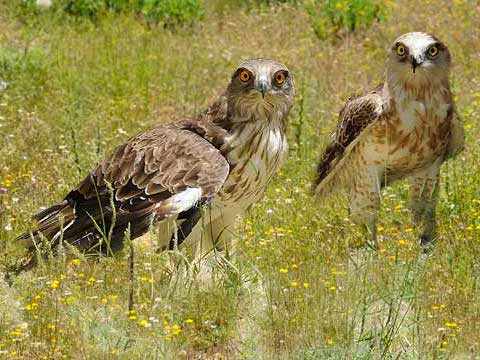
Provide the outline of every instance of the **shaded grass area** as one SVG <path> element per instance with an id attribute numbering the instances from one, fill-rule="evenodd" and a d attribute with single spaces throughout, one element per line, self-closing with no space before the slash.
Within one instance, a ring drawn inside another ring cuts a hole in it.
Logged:
<path id="1" fill-rule="evenodd" d="M 35 18 L 17 18 L 15 5 L 0 3 L 0 78 L 9 84 L 0 94 L 0 186 L 8 191 L 0 196 L 0 260 L 2 267 L 13 263 L 24 251 L 13 239 L 31 225 L 29 218 L 37 209 L 61 199 L 97 161 L 128 137 L 155 124 L 199 112 L 223 90 L 235 65 L 247 57 L 272 57 L 285 63 L 294 73 L 298 92 L 290 120 L 290 151 L 288 160 L 268 191 L 266 199 L 254 207 L 238 228 L 239 255 L 227 266 L 214 266 L 208 282 L 178 253 L 156 254 L 147 240 L 135 245 L 134 311 L 127 311 L 129 279 L 128 253 L 94 262 L 80 255 L 53 259 L 34 271 L 16 278 L 12 287 L 0 282 L 0 353 L 9 358 L 211 358 L 266 359 L 474 358 L 480 350 L 479 242 L 480 226 L 479 146 L 480 78 L 479 7 L 472 1 L 417 2 L 406 0 L 393 3 L 390 18 L 368 30 L 336 41 L 320 41 L 313 32 L 306 12 L 288 5 L 258 10 L 227 9 L 222 15 L 207 11 L 203 22 L 193 28 L 170 32 L 158 27 L 148 28 L 129 16 L 107 16 L 95 22 L 67 19 L 40 12 Z M 449 45 L 454 61 L 452 80 L 459 111 L 466 125 L 468 146 L 465 152 L 443 167 L 441 197 L 438 211 L 439 239 L 431 256 L 422 257 L 406 206 L 408 186 L 402 182 L 384 191 L 379 234 L 383 240 L 379 253 L 349 249 L 349 244 L 363 241 L 360 232 L 348 219 L 344 198 L 312 199 L 309 190 L 315 161 L 336 121 L 336 114 L 346 97 L 381 82 L 386 47 L 401 33 L 414 30 L 431 31 Z"/>

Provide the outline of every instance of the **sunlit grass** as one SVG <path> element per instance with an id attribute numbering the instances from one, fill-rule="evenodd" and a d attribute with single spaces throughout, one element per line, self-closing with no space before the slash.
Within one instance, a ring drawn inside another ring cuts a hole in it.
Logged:
<path id="1" fill-rule="evenodd" d="M 229 265 L 214 267 L 208 281 L 179 253 L 157 254 L 146 240 L 135 245 L 135 275 L 131 284 L 128 248 L 115 257 L 92 261 L 79 254 L 51 259 L 33 271 L 14 279 L 11 287 L 0 281 L 0 354 L 8 358 L 211 358 L 270 359 L 470 358 L 479 353 L 480 319 L 480 179 L 479 175 L 480 61 L 480 16 L 473 1 L 392 2 L 392 15 L 383 23 L 339 41 L 321 41 L 316 37 L 302 8 L 287 6 L 248 11 L 233 7 L 222 14 L 209 10 L 200 25 L 172 33 L 156 27 L 149 29 L 130 16 L 107 17 L 96 22 L 58 18 L 41 12 L 38 17 L 18 20 L 13 5 L 0 5 L 0 62 L 0 78 L 9 84 L 0 94 L 0 199 L 0 261 L 2 268 L 13 263 L 24 251 L 13 239 L 31 225 L 30 214 L 62 198 L 106 153 L 130 136 L 154 124 L 199 112 L 224 89 L 233 68 L 245 57 L 272 57 L 285 63 L 294 73 L 298 91 L 290 122 L 290 151 L 288 160 L 261 203 L 254 206 L 238 228 L 238 253 Z M 449 44 L 454 61 L 452 80 L 459 111 L 467 127 L 467 151 L 443 167 L 441 198 L 438 210 L 439 239 L 430 257 L 422 255 L 407 207 L 407 184 L 400 183 L 385 190 L 378 232 L 382 241 L 379 251 L 352 250 L 351 245 L 363 242 L 360 230 L 348 220 L 345 198 L 313 199 L 310 193 L 310 183 L 316 160 L 335 123 L 337 110 L 349 95 L 377 84 L 382 78 L 385 49 L 400 33 L 413 30 L 428 30 Z M 133 311 L 128 310 L 130 285 L 133 289 Z"/>

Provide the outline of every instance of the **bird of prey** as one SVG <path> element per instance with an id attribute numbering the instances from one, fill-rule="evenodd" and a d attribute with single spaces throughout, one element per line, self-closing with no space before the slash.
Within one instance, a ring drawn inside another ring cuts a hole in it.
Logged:
<path id="1" fill-rule="evenodd" d="M 384 82 L 373 90 L 363 95 L 351 97 L 340 112 L 338 124 L 331 143 L 326 148 L 319 163 L 314 188 L 318 195 L 325 195 L 342 186 L 349 189 L 350 211 L 353 220 L 366 228 L 373 241 L 373 245 L 377 247 L 376 232 L 377 213 L 380 203 L 381 188 L 399 179 L 409 178 L 411 195 L 410 206 L 415 224 L 420 227 L 422 245 L 430 244 L 435 234 L 435 211 L 438 195 L 440 165 L 464 148 L 464 128 L 456 110 L 449 83 L 451 56 L 446 45 L 433 36 L 422 32 L 411 32 L 403 35 L 396 39 L 388 52 Z"/>
<path id="2" fill-rule="evenodd" d="M 127 230 L 132 240 L 146 233 L 152 224 L 176 221 L 177 227 L 160 226 L 162 247 L 171 249 L 181 244 L 184 240 L 203 241 L 202 248 L 225 245 L 237 217 L 262 197 L 266 187 L 281 164 L 287 150 L 286 133 L 287 117 L 294 100 L 294 83 L 292 75 L 285 66 L 273 60 L 263 59 L 251 59 L 241 63 L 234 72 L 226 90 L 216 101 L 198 116 L 171 123 L 163 123 L 130 139 L 94 168 L 83 181 L 60 202 L 35 215 L 39 227 L 18 237 L 28 246 L 30 255 L 21 267 L 28 268 L 35 264 L 35 250 L 43 238 L 54 250 L 60 242 L 70 244 L 84 251 L 94 249 L 106 254 L 120 250 Z"/>

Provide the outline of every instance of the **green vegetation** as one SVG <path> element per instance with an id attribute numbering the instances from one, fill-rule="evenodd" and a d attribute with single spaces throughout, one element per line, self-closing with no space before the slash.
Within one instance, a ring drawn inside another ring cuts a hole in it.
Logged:
<path id="1" fill-rule="evenodd" d="M 250 10 L 261 10 L 268 11 L 275 5 L 288 5 L 296 6 L 309 14 L 313 30 L 320 39 L 326 39 L 331 36 L 342 37 L 357 30 L 369 28 L 376 22 L 384 21 L 390 3 L 376 0 L 237 0 L 218 0 L 213 2 L 213 10 L 221 13 L 228 9 L 237 9 L 242 8 Z M 146 20 L 147 24 L 160 23 L 166 28 L 173 29 L 186 25 L 192 25 L 203 19 L 205 5 L 199 0 L 59 0 L 52 3 L 51 12 L 66 13 L 70 15 L 95 19 L 104 15 L 109 12 L 122 13 L 133 15 L 140 19 Z M 30 15 L 37 14 L 39 9 L 35 0 L 24 0 L 23 7 Z"/>
<path id="2" fill-rule="evenodd" d="M 388 4 L 391 15 L 369 27 L 360 22 L 335 41 L 319 38 L 311 28 L 311 15 L 302 4 L 283 3 L 246 11 L 245 7 L 226 6 L 221 14 L 216 11 L 224 1 L 201 2 L 203 16 L 196 26 L 179 26 L 173 32 L 161 26 L 147 26 L 128 10 L 99 12 L 93 22 L 89 16 L 67 16 L 59 9 L 27 11 L 16 2 L 0 2 L 0 80 L 7 83 L 0 86 L 0 275 L 24 253 L 14 237 L 31 226 L 30 216 L 41 207 L 59 200 L 107 153 L 130 136 L 160 122 L 199 112 L 222 91 L 240 59 L 263 56 L 281 60 L 294 72 L 298 92 L 290 120 L 289 157 L 265 197 L 238 226 L 238 255 L 228 263 L 213 264 L 210 273 L 187 262 L 183 252 L 155 253 L 155 233 L 134 242 L 134 277 L 129 272 L 129 247 L 115 257 L 90 260 L 79 254 L 58 257 L 14 279 L 11 287 L 0 280 L 0 357 L 11 359 L 101 358 L 106 359 L 182 358 L 199 359 L 419 359 L 475 358 L 480 351 L 480 175 L 479 171 L 480 97 L 480 14 L 474 1 L 401 1 Z M 438 211 L 439 239 L 430 257 L 422 256 L 406 205 L 408 185 L 399 183 L 384 192 L 379 234 L 382 248 L 376 253 L 348 248 L 348 244 L 363 241 L 360 230 L 349 221 L 343 196 L 314 200 L 310 194 L 310 181 L 317 158 L 335 124 L 338 110 L 349 95 L 376 85 L 382 79 L 385 49 L 399 34 L 414 30 L 429 30 L 448 44 L 453 57 L 452 83 L 460 113 L 466 125 L 468 150 L 442 168 L 441 198 Z M 129 288 L 133 286 L 133 309 L 129 310 Z"/>
<path id="3" fill-rule="evenodd" d="M 344 36 L 349 33 L 368 28 L 375 22 L 385 21 L 388 6 L 388 2 L 375 0 L 311 0 L 306 7 L 311 18 L 312 26 L 316 35 L 321 39 L 326 39 L 332 36 Z"/>
<path id="4" fill-rule="evenodd" d="M 203 8 L 199 0 L 60 0 L 53 3 L 50 12 L 65 13 L 70 15 L 95 19 L 105 15 L 109 12 L 132 14 L 143 17 L 149 23 L 162 23 L 164 27 L 172 29 L 184 25 L 191 25 L 202 18 L 203 14 Z M 24 8 L 34 13 L 38 13 L 38 7 L 35 0 L 28 0 L 24 2 Z"/>

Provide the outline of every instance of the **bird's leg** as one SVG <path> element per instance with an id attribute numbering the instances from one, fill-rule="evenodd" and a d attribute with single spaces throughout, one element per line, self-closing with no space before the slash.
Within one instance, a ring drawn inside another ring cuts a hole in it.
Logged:
<path id="1" fill-rule="evenodd" d="M 161 221 L 157 226 L 157 230 L 158 234 L 156 246 L 156 252 L 160 252 L 164 251 L 168 249 L 172 239 L 176 233 L 176 229 L 178 229 L 178 225 L 176 223 L 176 218 L 171 218 Z"/>
<path id="2" fill-rule="evenodd" d="M 410 191 L 410 208 L 412 212 L 414 225 L 419 227 L 421 231 L 420 241 L 422 246 L 426 247 L 434 240 L 436 224 L 435 219 L 435 211 L 438 198 L 439 182 L 439 175 L 440 163 L 436 163 L 430 167 L 412 176 L 410 180 L 411 184 Z"/>
<path id="3" fill-rule="evenodd" d="M 207 230 L 208 234 L 207 238 L 209 241 L 203 243 L 200 250 L 202 255 L 206 254 L 212 251 L 217 252 L 221 252 L 228 257 L 233 252 L 234 246 L 233 240 L 235 236 L 235 222 L 239 215 L 240 214 L 236 211 L 230 209 L 225 211 L 220 211 L 219 215 L 216 218 L 211 220 L 209 228 Z"/>
<path id="4" fill-rule="evenodd" d="M 350 198 L 350 215 L 353 221 L 358 224 L 361 225 L 367 239 L 367 245 L 375 249 L 378 249 L 377 233 L 376 229 L 377 221 L 377 215 L 380 204 L 380 183 L 377 176 L 373 176 L 370 174 L 357 175 Z"/>
<path id="5" fill-rule="evenodd" d="M 233 209 L 216 209 L 208 213 L 199 221 L 204 223 L 199 239 L 195 239 L 196 256 L 195 257 L 198 264 L 198 271 L 197 278 L 204 280 L 214 280 L 217 270 L 226 269 L 230 269 L 231 264 L 230 259 L 234 251 L 235 225 L 239 213 Z"/>

